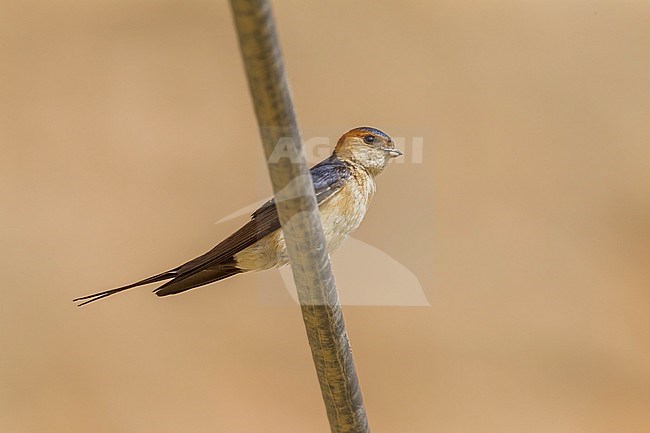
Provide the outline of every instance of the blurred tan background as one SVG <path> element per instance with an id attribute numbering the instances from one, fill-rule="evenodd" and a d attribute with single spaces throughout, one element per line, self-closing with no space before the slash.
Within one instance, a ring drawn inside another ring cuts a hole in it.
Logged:
<path id="1" fill-rule="evenodd" d="M 422 163 L 394 164 L 378 180 L 377 196 L 356 238 L 387 253 L 417 276 L 432 307 L 345 307 L 345 312 L 372 429 L 374 433 L 650 432 L 649 304 L 650 268 L 650 57 L 650 4 L 646 1 L 277 1 L 275 10 L 298 114 L 306 135 L 328 131 L 333 141 L 351 127 L 368 124 L 400 137 L 423 137 Z M 276 271 L 238 277 L 175 297 L 158 299 L 145 287 L 78 310 L 71 298 L 122 284 L 162 271 L 204 252 L 244 222 L 245 217 L 214 225 L 218 219 L 271 193 L 229 10 L 226 1 L 47 1 L 0 3 L 0 260 L 2 264 L 0 318 L 0 431 L 9 433 L 326 432 L 328 427 L 299 311 L 289 300 Z"/>

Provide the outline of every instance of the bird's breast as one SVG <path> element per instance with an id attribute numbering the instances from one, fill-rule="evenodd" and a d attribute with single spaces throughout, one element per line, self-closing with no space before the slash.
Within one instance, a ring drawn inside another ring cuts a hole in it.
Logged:
<path id="1" fill-rule="evenodd" d="M 322 225 L 329 253 L 337 249 L 341 244 L 361 223 L 375 191 L 375 183 L 371 176 L 364 171 L 357 170 L 336 193 L 323 201 L 319 206 Z M 261 270 L 288 264 L 288 258 L 283 234 L 281 229 L 270 234 L 244 250 L 236 254 L 237 267 L 244 270 Z"/>
<path id="2" fill-rule="evenodd" d="M 375 182 L 365 171 L 360 173 L 356 172 L 337 193 L 321 204 L 320 208 L 320 212 L 323 229 L 328 246 L 328 251 L 331 253 L 360 225 L 366 213 L 367 208 L 375 192 Z"/>

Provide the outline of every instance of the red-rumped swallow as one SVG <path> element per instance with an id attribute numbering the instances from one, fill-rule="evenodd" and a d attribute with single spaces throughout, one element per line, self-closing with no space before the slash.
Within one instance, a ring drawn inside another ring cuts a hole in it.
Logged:
<path id="1" fill-rule="evenodd" d="M 339 139 L 332 155 L 310 169 L 328 250 L 330 254 L 361 224 L 376 188 L 374 177 L 381 173 L 392 158 L 402 155 L 388 135 L 376 129 L 368 127 L 359 127 L 348 132 Z M 173 269 L 125 286 L 74 299 L 73 301 L 84 301 L 79 306 L 87 304 L 134 287 L 170 279 L 153 291 L 159 296 L 175 294 L 245 272 L 263 270 L 283 266 L 289 263 L 282 231 L 278 217 L 274 200 L 270 200 L 254 212 L 249 222 L 208 252 Z"/>

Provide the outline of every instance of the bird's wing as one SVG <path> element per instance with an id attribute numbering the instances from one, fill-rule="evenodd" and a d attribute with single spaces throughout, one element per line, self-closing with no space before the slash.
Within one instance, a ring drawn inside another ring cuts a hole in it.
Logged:
<path id="1" fill-rule="evenodd" d="M 233 256 L 237 253 L 281 227 L 274 200 L 270 200 L 254 212 L 250 221 L 237 231 L 206 253 L 178 267 L 143 280 L 121 287 L 74 299 L 73 301 L 83 301 L 79 306 L 95 301 L 131 288 L 159 281 L 170 280 L 154 291 L 160 296 L 175 293 L 222 279 L 240 272 L 235 265 Z M 315 166 L 310 170 L 318 204 L 322 203 L 338 191 L 350 177 L 352 173 L 348 165 L 336 157 L 332 156 Z"/>
<path id="2" fill-rule="evenodd" d="M 234 255 L 280 228 L 280 224 L 274 199 L 270 200 L 253 213 L 250 221 L 230 236 L 206 253 L 180 266 L 176 271 L 174 279 L 161 287 L 168 287 L 173 284 L 207 269 L 217 266 L 232 264 Z M 310 172 L 314 186 L 317 201 L 319 205 L 337 192 L 351 175 L 351 171 L 348 165 L 336 157 L 332 156 L 313 167 Z"/>

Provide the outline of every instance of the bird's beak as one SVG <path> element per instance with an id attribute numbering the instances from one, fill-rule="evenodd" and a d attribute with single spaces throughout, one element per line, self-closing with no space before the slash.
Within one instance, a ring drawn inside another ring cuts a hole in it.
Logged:
<path id="1" fill-rule="evenodd" d="M 389 148 L 391 149 L 386 149 L 386 152 L 390 155 L 388 156 L 395 157 L 402 156 L 403 154 L 402 152 L 396 149 Z"/>

